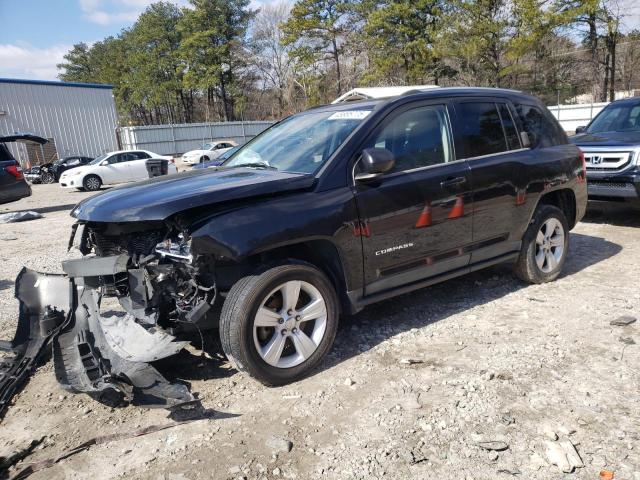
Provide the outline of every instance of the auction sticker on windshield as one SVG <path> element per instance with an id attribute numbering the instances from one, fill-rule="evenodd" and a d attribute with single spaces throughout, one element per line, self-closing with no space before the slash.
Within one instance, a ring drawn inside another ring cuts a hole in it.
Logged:
<path id="1" fill-rule="evenodd" d="M 351 111 L 346 111 L 336 112 L 327 118 L 330 120 L 343 120 L 348 119 L 357 120 L 361 120 L 368 116 L 372 112 L 368 110 L 353 110 Z"/>

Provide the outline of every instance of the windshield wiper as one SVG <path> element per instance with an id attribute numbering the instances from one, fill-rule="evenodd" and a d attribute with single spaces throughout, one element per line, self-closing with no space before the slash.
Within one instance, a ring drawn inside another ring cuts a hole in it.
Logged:
<path id="1" fill-rule="evenodd" d="M 266 163 L 260 162 L 248 162 L 250 163 L 246 163 L 234 165 L 234 167 L 239 167 L 258 168 L 275 170 L 279 170 L 277 168 Z"/>

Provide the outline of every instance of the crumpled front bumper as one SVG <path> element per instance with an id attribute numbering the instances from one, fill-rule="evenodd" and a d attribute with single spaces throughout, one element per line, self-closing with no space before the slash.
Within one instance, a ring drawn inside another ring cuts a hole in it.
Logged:
<path id="1" fill-rule="evenodd" d="M 13 356 L 0 362 L 0 416 L 13 396 L 27 379 L 52 344 L 55 374 L 63 388 L 72 392 L 84 392 L 98 400 L 112 404 L 124 400 L 140 406 L 172 408 L 191 405 L 197 401 L 184 384 L 170 382 L 147 362 L 174 355 L 184 347 L 186 342 L 180 342 L 160 327 L 145 328 L 130 314 L 123 316 L 103 316 L 100 311 L 101 297 L 100 288 L 104 278 L 127 273 L 127 255 L 85 258 L 63 262 L 64 275 L 43 274 L 24 268 L 17 277 L 15 294 L 21 304 L 16 334 L 12 342 L 0 342 L 0 348 Z"/>

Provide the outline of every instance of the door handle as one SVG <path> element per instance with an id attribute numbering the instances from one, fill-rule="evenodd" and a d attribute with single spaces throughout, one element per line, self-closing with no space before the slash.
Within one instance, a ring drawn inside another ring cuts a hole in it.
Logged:
<path id="1" fill-rule="evenodd" d="M 458 185 L 460 185 L 466 182 L 466 177 L 452 177 L 448 178 L 440 183 L 441 187 L 443 188 L 450 187 Z"/>

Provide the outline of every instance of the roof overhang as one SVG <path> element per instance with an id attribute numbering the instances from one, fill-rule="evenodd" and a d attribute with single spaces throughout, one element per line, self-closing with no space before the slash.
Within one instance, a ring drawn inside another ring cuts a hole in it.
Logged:
<path id="1" fill-rule="evenodd" d="M 412 86 L 373 87 L 355 88 L 345 93 L 334 100 L 332 104 L 342 103 L 352 101 L 371 99 L 383 98 L 399 96 L 411 91 L 422 91 L 440 88 L 436 85 L 414 85 Z"/>

